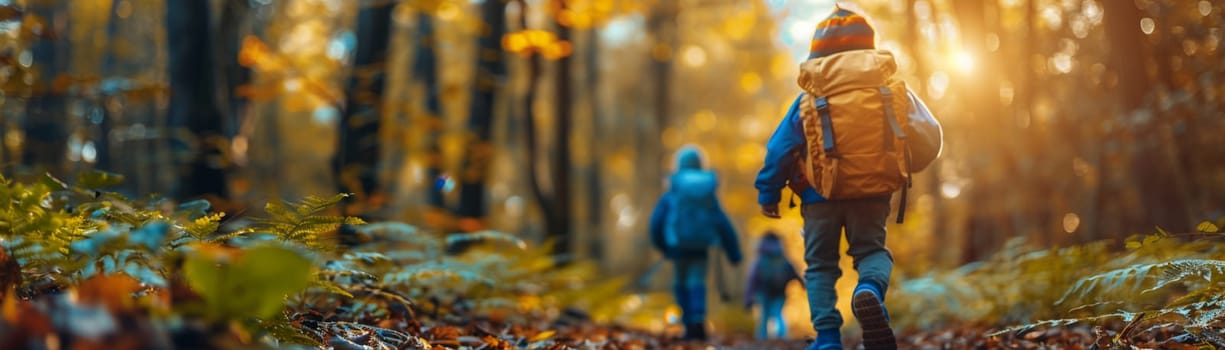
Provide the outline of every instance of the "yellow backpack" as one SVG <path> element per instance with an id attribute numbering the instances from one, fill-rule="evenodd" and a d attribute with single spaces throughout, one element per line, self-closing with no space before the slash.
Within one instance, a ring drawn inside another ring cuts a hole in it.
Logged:
<path id="1" fill-rule="evenodd" d="M 805 93 L 800 106 L 801 116 L 807 147 L 802 169 L 806 178 L 818 193 L 830 200 L 866 198 L 887 195 L 909 186 L 911 173 L 904 130 L 912 106 L 904 82 L 895 76 L 897 68 L 893 55 L 889 51 L 875 50 L 854 50 L 806 61 L 801 65 L 798 83 Z M 899 223 L 905 214 L 899 213 Z M 905 203 L 905 190 L 901 203 Z"/>

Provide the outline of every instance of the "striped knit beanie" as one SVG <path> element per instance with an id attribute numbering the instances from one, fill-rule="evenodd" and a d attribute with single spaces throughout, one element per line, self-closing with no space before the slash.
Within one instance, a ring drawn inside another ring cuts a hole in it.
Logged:
<path id="1" fill-rule="evenodd" d="M 811 42 L 809 59 L 819 58 L 846 51 L 875 48 L 875 32 L 864 16 L 838 6 L 833 13 L 818 24 Z"/>

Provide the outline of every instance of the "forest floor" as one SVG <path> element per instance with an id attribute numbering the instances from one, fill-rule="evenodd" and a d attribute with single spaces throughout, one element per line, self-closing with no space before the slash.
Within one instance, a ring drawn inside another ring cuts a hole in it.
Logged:
<path id="1" fill-rule="evenodd" d="M 265 348 L 361 350 L 453 349 L 803 349 L 807 340 L 765 342 L 717 333 L 708 343 L 681 342 L 670 336 L 602 322 L 630 314 L 620 301 L 633 300 L 641 306 L 630 309 L 661 310 L 646 297 L 623 295 L 626 280 L 601 278 L 594 263 L 562 262 L 547 249 L 531 247 L 514 235 L 492 232 L 440 234 L 399 222 L 364 223 L 356 218 L 333 216 L 325 212 L 347 196 L 308 197 L 298 202 L 273 201 L 265 207 L 269 217 L 227 222 L 237 227 L 221 229 L 224 214 L 211 212 L 209 202 L 195 201 L 164 209 L 161 201 L 131 201 L 118 194 L 93 190 L 121 180 L 110 173 L 83 174 L 72 187 L 53 177 L 29 184 L 0 181 L 0 238 L 8 244 L 0 250 L 0 349 L 252 349 Z M 974 268 L 961 268 L 899 286 L 893 300 L 918 299 L 907 308 L 895 308 L 895 325 L 929 330 L 899 332 L 899 349 L 1192 349 L 1225 348 L 1225 300 L 1219 286 L 1225 286 L 1223 219 L 1202 223 L 1194 235 L 1159 233 L 1127 239 L 1125 251 L 1110 251 L 1106 243 L 1047 249 L 1016 244 Z M 1055 310 L 1070 295 L 1084 306 L 1069 310 Z M 851 350 L 859 347 L 858 335 L 845 331 L 843 342 Z M 1014 320 L 1049 320 L 1012 328 Z M 902 316 L 932 316 L 903 322 Z M 447 253 L 457 246 L 468 246 L 457 254 Z M 957 309 L 956 304 L 987 304 Z"/>
<path id="2" fill-rule="evenodd" d="M 944 329 L 899 334 L 899 349 L 1090 349 L 1206 349 L 1221 348 L 1215 339 L 1196 337 L 1175 326 L 1160 327 L 1141 332 L 1130 331 L 1127 324 L 1118 323 L 1104 326 L 1077 325 L 1044 329 L 1033 329 L 996 336 L 989 336 L 995 329 L 978 326 L 967 326 Z M 714 336 L 708 343 L 682 342 L 666 337 L 588 325 L 577 328 L 564 328 L 556 337 L 556 344 L 581 349 L 703 349 L 770 350 L 805 349 L 811 341 L 803 339 L 764 341 L 756 341 L 751 339 Z M 847 349 L 863 349 L 856 333 L 844 332 L 844 344 Z M 588 340 L 568 340 L 564 334 L 568 334 L 575 339 L 584 338 Z"/>
<path id="3" fill-rule="evenodd" d="M 592 323 L 552 324 L 550 330 L 544 331 L 531 338 L 517 337 L 512 333 L 525 330 L 513 325 L 499 335 L 485 329 L 491 325 L 474 324 L 464 328 L 447 327 L 426 330 L 422 337 L 434 345 L 472 349 L 699 349 L 767 350 L 805 349 L 812 339 L 758 341 L 746 338 L 715 335 L 707 342 L 684 342 L 671 337 Z M 1044 329 L 1033 329 L 996 336 L 990 336 L 994 328 L 971 326 L 899 334 L 899 349 L 1170 349 L 1205 349 L 1220 348 L 1215 340 L 1193 336 L 1176 326 L 1160 327 L 1141 332 L 1130 331 L 1127 324 L 1118 323 L 1104 326 L 1077 325 Z M 862 349 L 858 335 L 851 332 L 844 332 L 844 344 L 847 349 Z"/>

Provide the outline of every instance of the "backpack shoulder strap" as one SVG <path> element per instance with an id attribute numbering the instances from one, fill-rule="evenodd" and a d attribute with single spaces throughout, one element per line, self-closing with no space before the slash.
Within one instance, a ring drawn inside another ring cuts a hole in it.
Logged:
<path id="1" fill-rule="evenodd" d="M 816 108 L 822 129 L 823 149 L 826 155 L 831 158 L 840 158 L 840 155 L 837 151 L 835 141 L 836 140 L 829 103 L 826 97 L 822 96 L 816 98 L 814 103 Z"/>
<path id="2" fill-rule="evenodd" d="M 905 141 L 906 137 L 905 133 L 897 122 L 893 106 L 893 97 L 891 89 L 887 86 L 881 86 L 879 90 L 882 97 L 882 102 L 885 118 L 889 126 L 886 130 L 885 144 L 887 150 L 894 150 L 893 135 Z M 907 173 L 905 183 L 902 187 L 896 222 L 900 224 L 904 222 L 905 213 L 908 199 L 908 189 L 912 186 L 911 159 L 911 153 L 908 144 L 903 151 L 903 156 Z"/>
<path id="3" fill-rule="evenodd" d="M 893 107 L 894 101 L 893 95 L 891 89 L 887 86 L 880 86 L 879 90 L 881 97 L 882 107 L 884 111 L 884 116 L 886 124 L 890 127 L 886 129 L 884 141 L 885 149 L 891 151 L 895 149 L 893 139 L 895 137 L 899 139 L 905 140 L 906 136 L 904 132 L 897 121 L 895 112 Z"/>

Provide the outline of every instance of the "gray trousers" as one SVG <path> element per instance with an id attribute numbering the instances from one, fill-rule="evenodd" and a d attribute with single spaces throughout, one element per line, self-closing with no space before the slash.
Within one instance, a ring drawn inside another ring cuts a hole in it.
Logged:
<path id="1" fill-rule="evenodd" d="M 878 198 L 832 201 L 804 205 L 801 210 L 804 221 L 805 258 L 807 265 L 804 276 L 810 307 L 811 319 L 815 330 L 839 329 L 842 324 L 841 314 L 836 310 L 837 296 L 834 284 L 842 274 L 839 264 L 840 254 L 839 249 L 844 230 L 850 247 L 847 252 L 853 259 L 855 268 L 859 273 L 859 284 L 871 283 L 883 293 L 888 287 L 893 265 L 892 256 L 885 246 L 886 223 L 890 209 L 890 196 Z"/>

